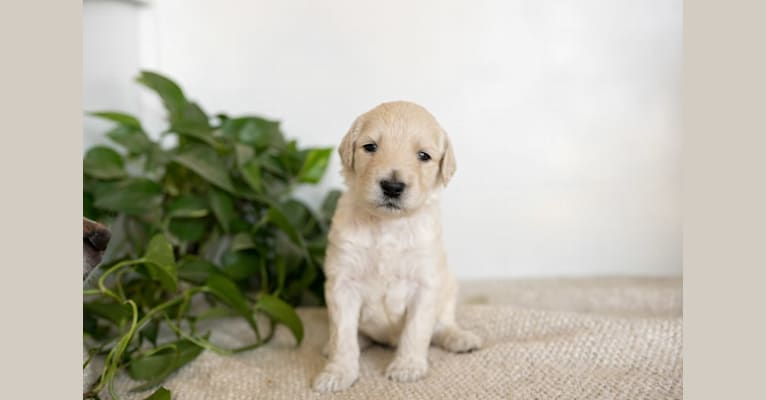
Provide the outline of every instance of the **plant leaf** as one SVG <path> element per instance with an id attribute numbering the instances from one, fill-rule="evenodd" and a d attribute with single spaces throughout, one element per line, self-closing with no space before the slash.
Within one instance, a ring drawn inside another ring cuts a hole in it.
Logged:
<path id="1" fill-rule="evenodd" d="M 198 104 L 192 102 L 188 102 L 181 111 L 179 115 L 171 116 L 171 127 L 169 130 L 184 136 L 193 138 L 203 142 L 216 149 L 220 150 L 226 147 L 217 141 L 212 134 L 212 128 L 208 117 Z"/>
<path id="2" fill-rule="evenodd" d="M 311 257 L 305 257 L 306 262 L 299 278 L 298 279 L 294 279 L 290 282 L 285 290 L 285 297 L 294 297 L 298 296 L 308 288 L 309 288 L 316 278 L 317 276 L 317 269 L 311 261 Z"/>
<path id="3" fill-rule="evenodd" d="M 291 241 L 303 249 L 303 241 L 300 235 L 297 230 L 281 210 L 275 206 L 271 206 L 269 209 L 268 216 L 269 220 L 286 233 L 291 240 Z"/>
<path id="4" fill-rule="evenodd" d="M 309 151 L 305 150 L 299 151 L 295 140 L 291 140 L 279 153 L 278 160 L 286 171 L 288 171 L 290 176 L 297 178 L 303 166 Z"/>
<path id="5" fill-rule="evenodd" d="M 169 217 L 192 218 L 200 218 L 208 215 L 207 205 L 204 199 L 198 196 L 190 195 L 184 195 L 173 200 L 167 207 L 166 213 Z"/>
<path id="6" fill-rule="evenodd" d="M 141 124 L 137 118 L 131 115 L 119 112 L 111 111 L 101 111 L 99 112 L 92 112 L 87 115 L 89 115 L 100 118 L 112 121 L 125 126 L 133 128 L 138 130 L 142 130 Z"/>
<path id="7" fill-rule="evenodd" d="M 88 150 L 84 158 L 83 166 L 83 170 L 85 174 L 101 179 L 115 179 L 124 177 L 127 175 L 124 167 L 125 163 L 121 155 L 112 149 L 104 146 L 95 146 Z"/>
<path id="8" fill-rule="evenodd" d="M 322 149 L 313 149 L 309 151 L 298 175 L 298 181 L 306 183 L 318 183 L 324 174 L 328 165 L 331 154 L 332 156 L 333 148 L 324 148 Z"/>
<path id="9" fill-rule="evenodd" d="M 146 156 L 144 166 L 144 171 L 149 173 L 153 173 L 165 167 L 172 159 L 170 154 L 159 146 L 158 145 L 152 144 L 146 152 Z"/>
<path id="10" fill-rule="evenodd" d="M 166 108 L 169 112 L 169 118 L 171 126 L 170 131 L 198 139 L 216 148 L 219 146 L 212 136 L 212 128 L 210 124 L 209 118 L 199 105 L 193 102 L 187 100 L 181 88 L 172 80 L 155 72 L 147 71 L 142 71 L 137 80 L 140 83 L 156 92 L 161 98 Z"/>
<path id="11" fill-rule="evenodd" d="M 235 283 L 229 279 L 221 275 L 213 275 L 207 280 L 206 285 L 210 292 L 225 304 L 244 315 L 251 315 L 252 311 L 245 297 Z"/>
<path id="12" fill-rule="evenodd" d="M 203 139 L 209 136 L 212 129 L 209 122 L 209 118 L 199 105 L 193 102 L 187 102 L 183 107 L 180 114 L 175 119 L 171 120 L 171 130 L 183 133 L 190 133 Z"/>
<path id="13" fill-rule="evenodd" d="M 136 358 L 132 361 L 128 369 L 131 378 L 138 380 L 149 380 L 154 378 L 167 376 L 171 371 L 174 362 L 180 352 L 175 348 L 169 348 L 176 351 L 165 351 L 156 353 L 149 356 Z"/>
<path id="14" fill-rule="evenodd" d="M 253 116 L 245 116 L 226 120 L 222 127 L 222 134 L 236 138 L 240 142 L 253 146 L 261 150 L 270 147 L 278 149 L 283 147 L 285 143 L 284 138 L 280 130 L 280 122 Z"/>
<path id="15" fill-rule="evenodd" d="M 190 169 L 207 181 L 231 193 L 235 192 L 233 185 L 223 162 L 212 148 L 201 145 L 194 145 L 190 144 L 180 151 L 172 160 Z"/>
<path id="16" fill-rule="evenodd" d="M 337 204 L 342 192 L 338 190 L 332 190 L 326 194 L 321 206 L 321 213 L 326 222 L 330 222 L 334 215 Z"/>
<path id="17" fill-rule="evenodd" d="M 222 269 L 227 276 L 236 281 L 239 281 L 250 277 L 258 272 L 259 268 L 259 262 L 260 258 L 258 255 L 251 252 L 239 251 L 228 251 L 222 258 Z"/>
<path id="18" fill-rule="evenodd" d="M 217 265 L 220 264 L 220 260 L 225 251 L 230 248 L 231 236 L 227 235 L 221 235 L 217 229 L 212 229 L 205 239 L 198 243 L 199 247 L 196 255 Z"/>
<path id="19" fill-rule="evenodd" d="M 293 227 L 295 227 L 304 238 L 312 235 L 317 232 L 319 223 L 318 219 L 310 209 L 309 207 L 300 201 L 293 199 L 289 199 L 282 203 L 280 209 Z"/>
<path id="20" fill-rule="evenodd" d="M 250 187 L 261 194 L 263 191 L 261 180 L 261 173 L 260 166 L 255 158 L 240 166 L 240 171 L 243 177 Z"/>
<path id="21" fill-rule="evenodd" d="M 125 304 L 105 303 L 97 301 L 83 303 L 83 310 L 85 314 L 95 316 L 106 320 L 118 326 L 130 319 L 132 314 L 130 306 Z"/>
<path id="22" fill-rule="evenodd" d="M 110 328 L 104 324 L 100 324 L 98 320 L 92 315 L 84 311 L 83 316 L 83 332 L 84 336 L 88 335 L 94 339 L 100 341 L 106 340 L 110 330 Z"/>
<path id="23" fill-rule="evenodd" d="M 94 197 L 92 193 L 84 191 L 83 194 L 83 216 L 92 220 L 96 221 L 100 219 L 99 216 L 100 214 L 94 205 Z"/>
<path id="24" fill-rule="evenodd" d="M 244 295 L 233 281 L 220 274 L 215 274 L 210 277 L 206 284 L 207 290 L 225 304 L 233 309 L 246 319 L 251 328 L 255 332 L 256 336 L 260 338 L 260 334 L 258 332 L 257 323 L 253 315 L 253 310 Z"/>
<path id="25" fill-rule="evenodd" d="M 277 254 L 275 261 L 275 266 L 277 277 L 277 291 L 281 291 L 284 287 L 286 275 L 286 260 L 284 256 Z"/>
<path id="26" fill-rule="evenodd" d="M 276 251 L 276 255 L 284 259 L 285 265 L 286 273 L 290 274 L 302 265 L 305 255 L 305 253 L 303 249 L 292 242 L 284 232 L 277 232 L 274 246 Z"/>
<path id="27" fill-rule="evenodd" d="M 154 280 L 158 280 L 164 288 L 170 291 L 175 291 L 178 279 L 172 246 L 168 240 L 161 234 L 156 234 L 150 241 L 144 256 L 150 274 Z"/>
<path id="28" fill-rule="evenodd" d="M 148 179 L 142 178 L 129 178 L 124 180 L 113 182 L 106 182 L 100 185 L 94 187 L 94 204 L 97 208 L 134 215 L 143 216 L 152 212 L 156 212 L 160 208 L 163 198 L 162 189 L 160 185 Z"/>
<path id="29" fill-rule="evenodd" d="M 174 218 L 169 221 L 168 230 L 177 238 L 186 242 L 196 242 L 202 239 L 208 231 L 208 219 L 190 218 Z"/>
<path id="30" fill-rule="evenodd" d="M 229 233 L 230 227 L 230 222 L 235 218 L 236 214 L 233 201 L 230 195 L 225 192 L 213 187 L 210 190 L 208 194 L 208 200 L 211 208 L 217 220 L 225 232 Z"/>
<path id="31" fill-rule="evenodd" d="M 215 265 L 205 260 L 197 258 L 185 259 L 179 263 L 179 266 L 177 272 L 179 279 L 198 285 L 204 284 L 210 277 L 212 275 L 218 272 L 218 270 Z"/>
<path id="32" fill-rule="evenodd" d="M 127 150 L 129 155 L 135 155 L 142 154 L 150 150 L 153 144 L 145 133 L 141 130 L 136 129 L 129 126 L 119 125 L 106 133 L 107 137 L 116 143 L 122 146 Z"/>
<path id="33" fill-rule="evenodd" d="M 235 234 L 232 240 L 231 247 L 231 251 L 237 251 L 256 248 L 255 242 L 254 242 L 252 237 L 249 233 L 243 232 Z"/>
<path id="34" fill-rule="evenodd" d="M 168 266 L 175 267 L 175 261 L 172 247 L 168 240 L 162 234 L 154 235 L 148 244 L 144 259 L 159 266 Z"/>
<path id="35" fill-rule="evenodd" d="M 141 336 L 146 339 L 156 347 L 157 345 L 157 338 L 159 331 L 159 320 L 153 320 L 147 324 L 140 332 Z"/>
<path id="36" fill-rule="evenodd" d="M 262 169 L 282 178 L 286 178 L 290 175 L 289 171 L 285 169 L 283 165 L 281 165 L 276 157 L 267 153 L 263 153 L 257 157 L 260 165 Z"/>
<path id="37" fill-rule="evenodd" d="M 160 387 L 151 395 L 144 400 L 171 400 L 171 392 L 167 389 L 164 387 Z"/>
<path id="38" fill-rule="evenodd" d="M 134 379 L 148 382 L 140 386 L 130 389 L 135 391 L 148 389 L 159 384 L 168 376 L 183 366 L 195 359 L 205 349 L 186 339 L 183 339 L 163 346 L 166 347 L 154 353 L 136 358 L 132 360 L 128 368 L 129 375 Z"/>
<path id="39" fill-rule="evenodd" d="M 257 302 L 255 306 L 257 309 L 261 310 L 280 323 L 286 326 L 292 333 L 295 338 L 298 345 L 302 342 L 303 336 L 304 334 L 302 322 L 291 306 L 290 306 L 282 300 L 275 296 L 267 294 L 261 297 Z"/>
<path id="40" fill-rule="evenodd" d="M 149 71 L 141 71 L 140 75 L 136 78 L 137 82 L 156 92 L 161 98 L 166 108 L 171 113 L 171 120 L 178 118 L 182 111 L 186 105 L 187 101 L 180 87 L 175 82 L 168 78 L 155 72 Z"/>
<path id="41" fill-rule="evenodd" d="M 260 166 L 256 157 L 255 159 L 255 152 L 253 147 L 244 144 L 236 143 L 234 147 L 235 151 L 238 169 L 243 178 L 250 187 L 258 192 L 262 192 L 261 175 Z"/>

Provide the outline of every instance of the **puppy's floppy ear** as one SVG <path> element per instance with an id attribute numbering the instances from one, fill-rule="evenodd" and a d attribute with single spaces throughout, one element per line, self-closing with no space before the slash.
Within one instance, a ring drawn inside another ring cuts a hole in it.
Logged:
<path id="1" fill-rule="evenodd" d="M 342 140 L 338 148 L 338 150 L 344 170 L 353 171 L 354 167 L 354 158 L 356 143 L 361 130 L 362 121 L 362 115 L 355 120 L 347 133 Z"/>
<path id="2" fill-rule="evenodd" d="M 452 144 L 446 132 L 442 130 L 445 141 L 444 149 L 439 162 L 439 177 L 444 186 L 446 186 L 456 171 L 456 162 Z"/>

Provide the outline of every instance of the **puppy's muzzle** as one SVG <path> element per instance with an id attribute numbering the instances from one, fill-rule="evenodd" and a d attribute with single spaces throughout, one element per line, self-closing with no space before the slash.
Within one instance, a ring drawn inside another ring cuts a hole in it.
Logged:
<path id="1" fill-rule="evenodd" d="M 385 197 L 392 199 L 396 199 L 399 198 L 406 188 L 406 184 L 402 182 L 395 180 L 380 180 L 380 186 Z"/>

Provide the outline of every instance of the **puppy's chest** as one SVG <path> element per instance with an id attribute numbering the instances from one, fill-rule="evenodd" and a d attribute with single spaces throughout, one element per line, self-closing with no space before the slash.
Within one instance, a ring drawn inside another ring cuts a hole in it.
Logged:
<path id="1" fill-rule="evenodd" d="M 432 284 L 436 271 L 440 246 L 433 236 L 414 230 L 391 230 L 382 232 L 372 229 L 367 232 L 357 236 L 355 245 L 348 249 L 355 254 L 355 258 L 360 261 L 357 267 L 352 269 L 353 279 L 358 286 L 363 298 L 362 316 L 360 324 L 372 336 L 377 329 L 379 333 L 387 332 L 393 335 L 413 296 L 424 286 Z"/>
<path id="2" fill-rule="evenodd" d="M 434 236 L 416 229 L 381 230 L 372 228 L 358 231 L 350 237 L 345 250 L 355 259 L 360 261 L 355 269 L 358 273 L 360 278 L 373 281 L 407 279 L 416 279 L 431 272 L 441 246 Z"/>
<path id="3" fill-rule="evenodd" d="M 399 220 L 384 224 L 348 224 L 331 233 L 330 244 L 332 262 L 327 265 L 330 269 L 328 277 L 352 285 L 362 297 L 362 303 L 359 327 L 364 333 L 379 341 L 395 344 L 402 327 L 403 316 L 419 291 L 428 290 L 439 284 L 439 269 L 444 261 L 444 254 L 438 225 L 418 220 Z"/>

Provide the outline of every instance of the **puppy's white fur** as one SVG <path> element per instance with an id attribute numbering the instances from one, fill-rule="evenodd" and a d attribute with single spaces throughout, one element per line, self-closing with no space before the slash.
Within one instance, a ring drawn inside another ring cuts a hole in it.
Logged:
<path id="1" fill-rule="evenodd" d="M 339 200 L 329 235 L 325 264 L 325 294 L 330 321 L 330 338 L 327 345 L 328 363 L 313 382 L 314 389 L 323 392 L 344 390 L 358 379 L 360 346 L 373 341 L 398 347 L 386 371 L 387 378 L 398 381 L 413 381 L 425 377 L 428 367 L 427 353 L 431 342 L 449 351 L 458 352 L 474 350 L 481 346 L 481 338 L 458 327 L 454 318 L 457 284 L 448 267 L 442 239 L 439 204 L 440 192 L 453 175 L 456 167 L 454 155 L 447 135 L 430 113 L 416 104 L 405 102 L 383 103 L 357 118 L 339 147 L 347 190 Z M 380 182 L 392 179 L 407 184 L 399 199 L 390 199 L 383 195 Z M 363 147 L 374 143 L 378 148 L 372 153 Z M 421 151 L 431 156 L 423 162 Z"/>

